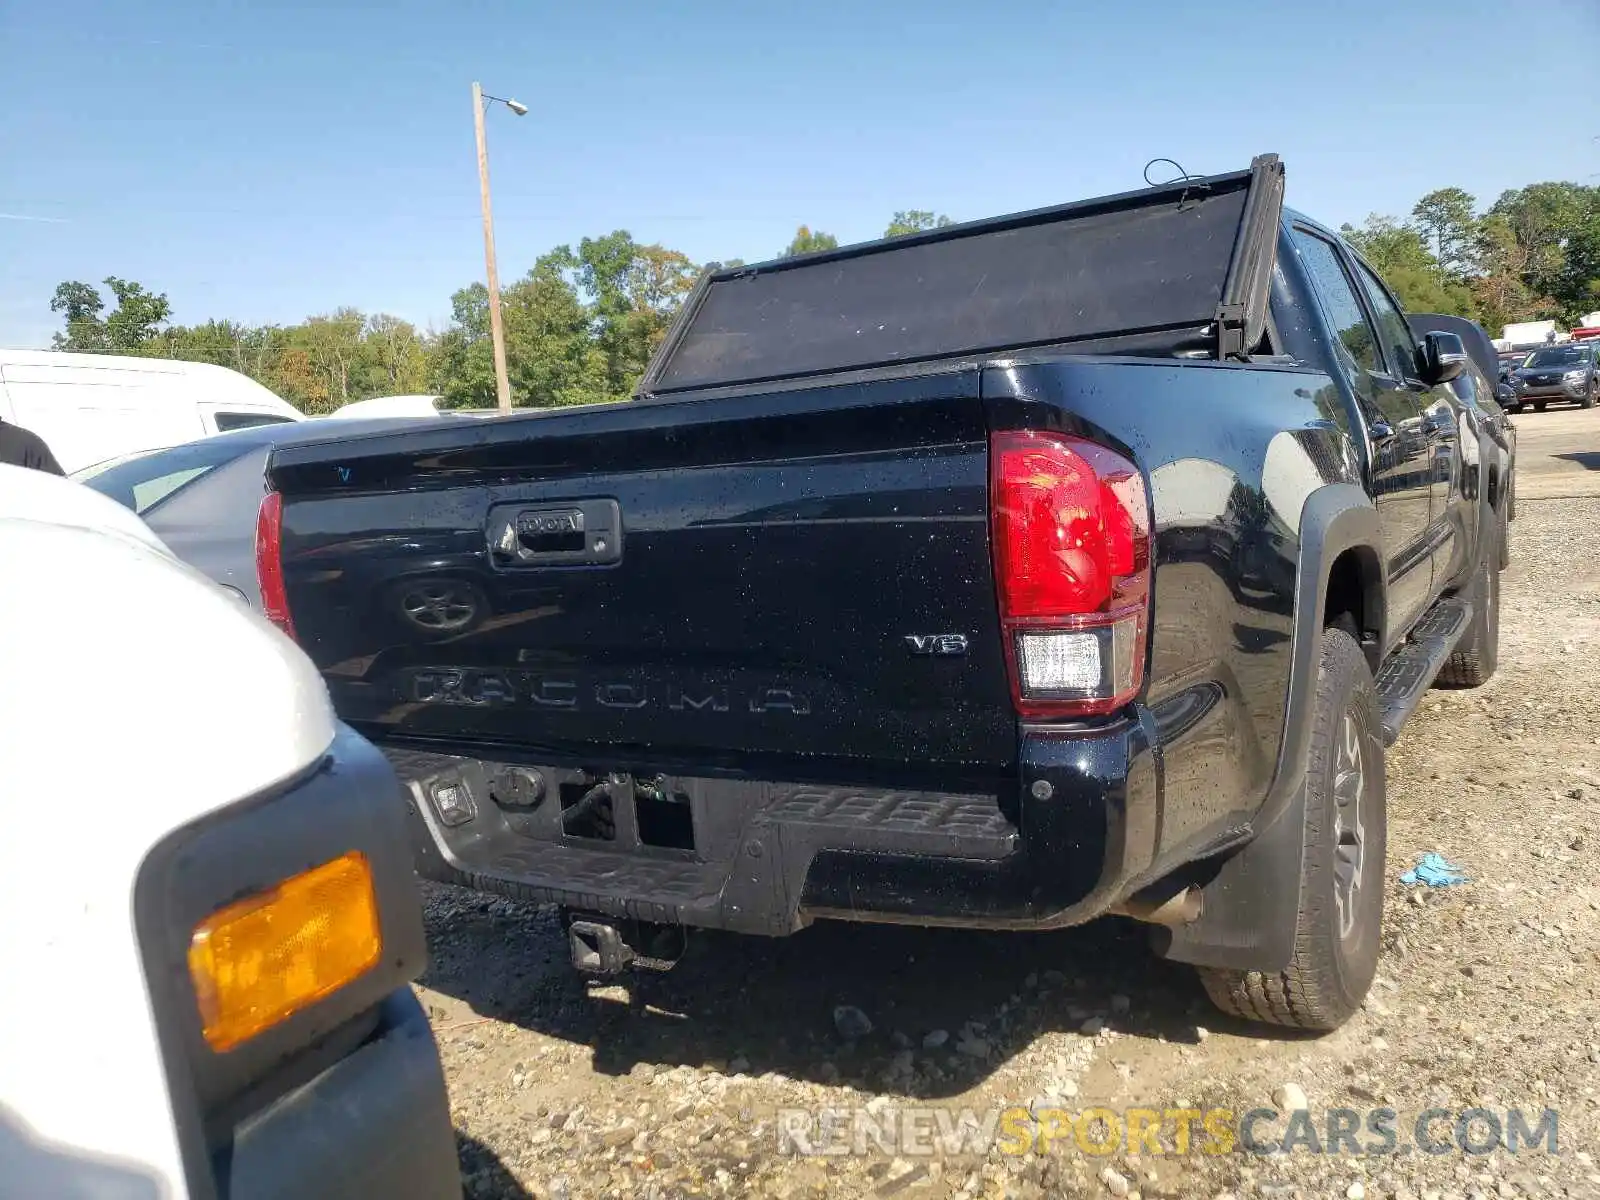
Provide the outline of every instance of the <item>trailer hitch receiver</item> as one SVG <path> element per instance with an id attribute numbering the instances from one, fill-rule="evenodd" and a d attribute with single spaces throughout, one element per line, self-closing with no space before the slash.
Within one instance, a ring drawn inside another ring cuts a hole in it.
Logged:
<path id="1" fill-rule="evenodd" d="M 599 976 L 614 976 L 629 968 L 662 971 L 670 970 L 683 955 L 687 938 L 686 930 L 680 926 L 662 925 L 637 921 L 613 921 L 602 917 L 574 916 L 567 925 L 569 947 L 574 968 L 582 973 Z"/>
<path id="2" fill-rule="evenodd" d="M 631 948 L 625 943 L 619 930 L 614 925 L 592 921 L 581 920 L 572 922 L 568 929 L 569 942 L 574 968 L 583 973 L 608 976 L 618 974 L 632 962 L 635 956 Z"/>

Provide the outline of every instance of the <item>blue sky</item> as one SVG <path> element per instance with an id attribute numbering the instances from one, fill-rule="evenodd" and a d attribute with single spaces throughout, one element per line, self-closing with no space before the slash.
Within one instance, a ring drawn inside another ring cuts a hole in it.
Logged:
<path id="1" fill-rule="evenodd" d="M 1600 182 L 1600 8 L 1591 0 L 1386 0 L 1220 5 L 1152 0 L 1119 4 L 865 0 L 782 5 L 765 0 L 399 3 L 92 0 L 69 5 L 9 0 L 0 9 L 0 346 L 45 346 L 58 323 L 47 302 L 59 280 L 125 276 L 170 295 L 175 319 L 288 323 L 344 304 L 443 326 L 451 291 L 483 275 L 469 88 L 472 80 L 532 107 L 527 118 L 492 110 L 489 131 L 501 278 L 514 279 L 550 246 L 621 228 L 704 259 L 773 257 L 802 221 L 851 242 L 877 236 L 894 209 L 925 207 L 968 219 L 1136 187 L 1147 158 L 1170 155 L 1198 174 L 1238 168 L 1262 150 L 1285 157 L 1290 203 L 1329 224 L 1407 210 L 1423 191 L 1456 183 L 1488 202 L 1504 189 L 1550 178 Z"/>

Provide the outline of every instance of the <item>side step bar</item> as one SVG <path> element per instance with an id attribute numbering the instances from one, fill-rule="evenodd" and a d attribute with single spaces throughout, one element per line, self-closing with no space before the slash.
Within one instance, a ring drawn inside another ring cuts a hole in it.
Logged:
<path id="1" fill-rule="evenodd" d="M 1393 745 L 1405 721 L 1411 716 L 1471 621 L 1473 610 L 1470 602 L 1459 597 L 1440 601 L 1425 615 L 1412 632 L 1409 640 L 1383 663 L 1375 681 L 1380 708 L 1380 721 L 1386 745 Z"/>

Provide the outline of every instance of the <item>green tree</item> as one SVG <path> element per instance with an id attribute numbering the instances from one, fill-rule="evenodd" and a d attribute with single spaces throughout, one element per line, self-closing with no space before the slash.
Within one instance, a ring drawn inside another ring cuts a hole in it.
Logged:
<path id="1" fill-rule="evenodd" d="M 1563 274 L 1566 242 L 1584 226 L 1600 205 L 1600 188 L 1562 182 L 1544 182 L 1505 192 L 1489 210 L 1489 215 L 1504 217 L 1526 253 L 1523 281 L 1534 294 L 1553 295 Z"/>
<path id="2" fill-rule="evenodd" d="M 429 373 L 431 391 L 442 395 L 446 407 L 461 408 L 493 407 L 497 400 L 490 336 L 487 289 L 483 283 L 474 282 L 451 296 L 452 316 L 450 324 L 440 336 L 430 356 Z"/>
<path id="3" fill-rule="evenodd" d="M 811 230 L 807 225 L 800 225 L 791 241 L 782 253 L 784 257 L 835 249 L 839 246 L 837 238 L 830 234 Z"/>
<path id="4" fill-rule="evenodd" d="M 142 353 L 188 361 L 205 362 L 249 373 L 242 345 L 249 331 L 229 321 L 212 320 L 196 326 L 170 326 L 143 347 Z"/>
<path id="5" fill-rule="evenodd" d="M 283 336 L 271 358 L 267 372 L 259 379 L 265 386 L 304 412 L 312 414 L 329 410 L 326 382 L 314 367 L 309 353 L 295 341 L 299 327 L 289 327 L 278 331 Z"/>
<path id="6" fill-rule="evenodd" d="M 51 310 L 63 314 L 65 332 L 54 336 L 53 343 L 57 350 L 78 351 L 110 350 L 121 353 L 138 353 L 158 343 L 162 326 L 170 316 L 170 304 L 165 294 L 152 294 L 139 284 L 112 276 L 103 281 L 116 299 L 116 307 L 102 319 L 105 303 L 96 289 L 77 280 L 59 283 L 50 304 Z"/>
<path id="7" fill-rule="evenodd" d="M 1535 315 L 1541 304 L 1526 282 L 1530 257 L 1530 250 L 1517 236 L 1511 221 L 1502 213 L 1490 212 L 1477 222 L 1473 252 L 1474 271 L 1469 283 L 1477 298 L 1479 319 L 1491 336 L 1496 336 L 1506 324 Z"/>
<path id="8" fill-rule="evenodd" d="M 59 284 L 50 303 L 51 311 L 63 313 L 65 332 L 54 335 L 53 343 L 57 350 L 76 351 L 100 349 L 105 346 L 105 330 L 100 315 L 104 308 L 104 302 L 95 288 L 80 281 L 66 281 Z"/>
<path id="9" fill-rule="evenodd" d="M 558 247 L 551 262 L 564 255 L 573 265 L 569 268 L 580 292 L 588 302 L 591 328 L 605 364 L 606 396 L 619 401 L 628 398 L 698 273 L 698 269 L 686 256 L 658 245 L 640 245 L 621 229 L 601 238 L 584 238 L 574 257 L 567 247 Z"/>
<path id="10" fill-rule="evenodd" d="M 151 294 L 141 284 L 108 276 L 104 281 L 116 299 L 118 306 L 104 319 L 105 343 L 111 349 L 124 352 L 137 351 L 156 340 L 161 325 L 166 322 L 170 314 L 170 304 L 165 293 Z"/>
<path id="11" fill-rule="evenodd" d="M 883 236 L 889 238 L 906 235 L 949 226 L 955 223 L 950 217 L 925 210 L 908 210 L 895 212 Z"/>
<path id="12" fill-rule="evenodd" d="M 638 359 L 632 319 L 633 305 L 628 293 L 627 278 L 639 248 L 626 231 L 619 230 L 602 237 L 581 239 L 575 259 L 568 247 L 559 247 L 550 255 L 552 263 L 565 259 L 589 305 L 591 326 L 604 364 L 604 393 L 607 398 L 624 399 L 630 375 L 635 378 L 644 365 Z"/>
<path id="13" fill-rule="evenodd" d="M 317 379 L 317 385 L 308 397 L 307 412 L 332 412 L 357 397 L 352 394 L 352 374 L 358 369 L 366 320 L 364 315 L 356 309 L 345 307 L 328 314 L 310 317 L 292 333 L 295 347 L 303 352 L 310 369 Z"/>
<path id="14" fill-rule="evenodd" d="M 380 312 L 368 318 L 363 337 L 363 376 L 360 383 L 361 398 L 378 395 L 405 395 L 417 393 L 425 387 L 427 377 L 425 347 L 414 326 L 400 318 Z"/>
<path id="15" fill-rule="evenodd" d="M 586 308 L 572 279 L 579 260 L 565 246 L 540 257 L 526 276 L 508 289 L 502 299 L 507 341 L 508 370 L 516 403 L 538 407 L 561 406 L 597 402 L 611 398 L 608 357 L 594 334 L 590 311 Z"/>
<path id="16" fill-rule="evenodd" d="M 597 402 L 611 398 L 606 357 L 597 338 L 598 320 L 580 297 L 576 280 L 581 264 L 569 247 L 559 247 L 539 258 L 528 274 L 503 290 L 501 300 L 508 375 L 514 405 L 541 407 Z M 430 376 L 434 390 L 443 396 L 447 407 L 491 408 L 497 403 L 486 287 L 476 282 L 452 295 L 452 323 L 438 338 L 430 356 Z M 607 289 L 613 315 L 626 313 L 625 292 L 608 278 L 595 280 Z"/>
<path id="17" fill-rule="evenodd" d="M 1460 187 L 1447 187 L 1430 192 L 1419 200 L 1412 210 L 1412 218 L 1442 269 L 1452 274 L 1463 275 L 1471 268 L 1477 222 L 1474 212 L 1474 198 Z"/>
<path id="18" fill-rule="evenodd" d="M 1551 295 L 1559 306 L 1560 317 L 1574 324 L 1586 314 L 1600 309 L 1600 209 L 1596 210 L 1580 225 L 1569 232 L 1565 242 L 1562 265 L 1552 281 Z"/>

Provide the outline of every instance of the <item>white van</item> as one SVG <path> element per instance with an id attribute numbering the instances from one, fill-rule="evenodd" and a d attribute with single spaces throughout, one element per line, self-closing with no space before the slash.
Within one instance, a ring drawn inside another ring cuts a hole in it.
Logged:
<path id="1" fill-rule="evenodd" d="M 116 456 L 178 444 L 245 426 L 305 419 L 301 412 L 247 376 L 219 366 L 167 359 L 0 349 L 0 418 L 29 430 L 43 438 L 66 473 Z"/>

